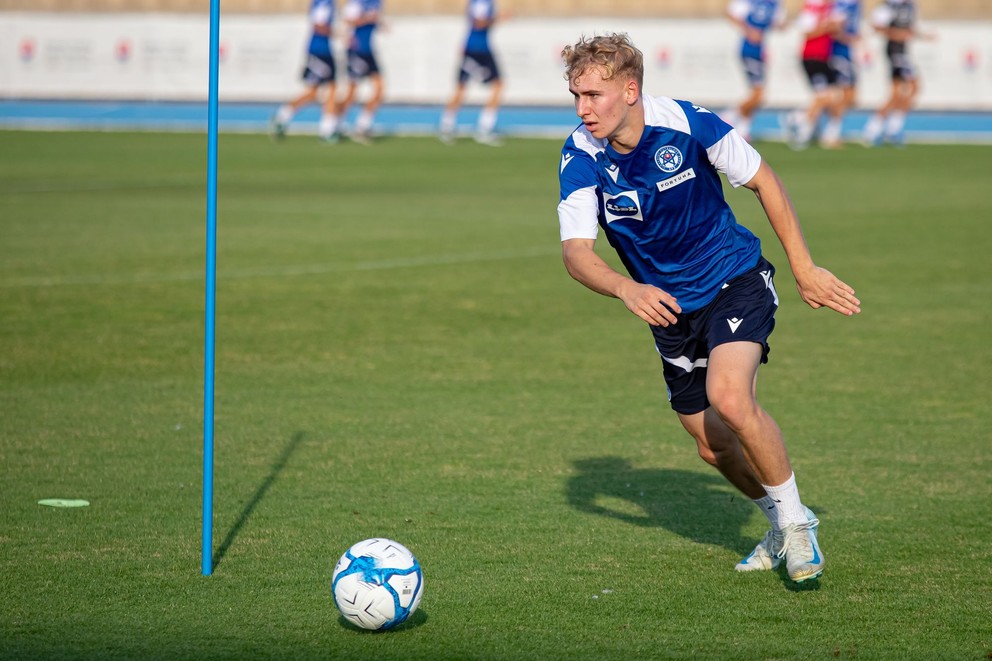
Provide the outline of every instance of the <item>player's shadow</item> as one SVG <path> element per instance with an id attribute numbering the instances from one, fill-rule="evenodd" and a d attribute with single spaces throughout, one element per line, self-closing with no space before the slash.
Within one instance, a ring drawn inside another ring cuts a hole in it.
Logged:
<path id="1" fill-rule="evenodd" d="M 661 527 L 681 536 L 702 544 L 722 546 L 743 556 L 753 548 L 759 539 L 742 536 L 742 530 L 755 511 L 753 504 L 728 487 L 728 483 L 718 474 L 671 469 L 636 469 L 626 459 L 614 456 L 579 459 L 573 464 L 578 472 L 567 482 L 567 496 L 570 504 L 578 510 L 644 527 Z"/>
<path id="2" fill-rule="evenodd" d="M 234 542 L 236 538 L 268 491 L 285 467 L 288 461 L 302 441 L 305 435 L 302 431 L 294 433 L 271 468 L 268 474 L 256 490 L 250 499 L 246 502 L 237 519 L 215 552 L 212 559 L 212 568 L 216 569 L 219 564 Z"/>

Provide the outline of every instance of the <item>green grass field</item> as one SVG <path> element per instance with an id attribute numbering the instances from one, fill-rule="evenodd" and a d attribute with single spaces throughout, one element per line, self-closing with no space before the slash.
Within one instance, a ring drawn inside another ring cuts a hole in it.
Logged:
<path id="1" fill-rule="evenodd" d="M 760 399 L 785 430 L 804 499 L 819 515 L 827 570 L 819 583 L 798 589 L 779 573 L 735 574 L 733 565 L 764 533 L 763 517 L 702 462 L 666 404 L 660 366 L 648 330 L 617 301 L 595 295 L 568 278 L 560 262 L 556 213 L 558 141 L 512 139 L 503 149 L 394 137 L 368 148 L 346 143 L 328 148 L 302 136 L 277 145 L 262 136 L 220 136 L 216 384 L 216 474 L 213 576 L 200 575 L 206 139 L 202 134 L 5 133 L 0 136 L 0 653 L 3 659 L 985 659 L 992 655 L 992 461 L 990 455 L 992 212 L 988 146 L 791 152 L 776 143 L 759 146 L 790 188 L 816 259 L 856 287 L 865 311 L 856 318 L 807 309 L 797 296 L 782 252 L 749 191 L 728 192 L 740 220 L 761 235 L 783 298 L 770 361 L 759 377 Z M 413 620 L 390 634 L 366 633 L 342 623 L 328 593 L 332 566 L 348 545 L 371 536 L 393 537 L 413 549 L 425 570 L 426 594 Z M 37 505 L 42 498 L 83 498 L 90 507 L 64 510 Z"/>

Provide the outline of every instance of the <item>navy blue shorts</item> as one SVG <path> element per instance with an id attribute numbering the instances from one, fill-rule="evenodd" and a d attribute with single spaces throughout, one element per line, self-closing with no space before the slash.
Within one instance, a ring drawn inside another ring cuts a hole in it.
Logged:
<path id="1" fill-rule="evenodd" d="M 308 54 L 306 64 L 302 76 L 305 83 L 310 86 L 315 86 L 327 83 L 334 82 L 336 77 L 336 65 L 333 55 L 322 55 Z"/>
<path id="2" fill-rule="evenodd" d="M 500 79 L 500 73 L 496 62 L 491 52 L 465 52 L 459 71 L 458 78 L 459 84 L 465 84 L 471 79 L 476 79 L 485 85 Z"/>
<path id="3" fill-rule="evenodd" d="M 763 86 L 765 82 L 765 61 L 760 57 L 745 56 L 741 58 L 744 70 L 748 83 L 752 87 L 759 86 Z"/>
<path id="4" fill-rule="evenodd" d="M 775 267 L 762 256 L 754 268 L 730 280 L 710 303 L 696 311 L 677 315 L 677 323 L 667 327 L 651 326 L 657 349 L 663 361 L 663 370 L 671 406 L 678 413 L 695 414 L 709 407 L 706 391 L 707 362 L 712 348 L 724 343 L 747 341 L 760 344 L 763 348 L 761 362 L 766 364 L 770 348 L 767 341 L 774 328 L 778 297 L 773 282 Z"/>
<path id="5" fill-rule="evenodd" d="M 834 79 L 837 85 L 844 87 L 855 87 L 857 80 L 856 70 L 854 63 L 850 57 L 837 54 L 833 54 L 829 60 L 829 64 L 834 73 Z"/>
<path id="6" fill-rule="evenodd" d="M 347 53 L 347 70 L 349 78 L 353 80 L 360 80 L 380 72 L 374 53 L 365 53 L 349 50 Z"/>

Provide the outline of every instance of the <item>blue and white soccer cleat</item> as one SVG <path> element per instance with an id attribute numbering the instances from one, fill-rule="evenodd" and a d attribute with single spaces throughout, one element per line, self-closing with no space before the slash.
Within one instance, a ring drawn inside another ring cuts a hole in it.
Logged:
<path id="1" fill-rule="evenodd" d="M 782 542 L 781 534 L 776 535 L 773 530 L 769 530 L 750 554 L 737 563 L 735 570 L 740 572 L 770 570 L 777 569 L 781 561 L 777 554 Z"/>
<path id="2" fill-rule="evenodd" d="M 278 141 L 284 139 L 287 131 L 287 126 L 284 122 L 279 121 L 277 117 L 274 117 L 270 120 L 269 129 L 272 139 Z"/>
<path id="3" fill-rule="evenodd" d="M 799 524 L 790 524 L 781 530 L 782 544 L 776 555 L 780 558 L 784 558 L 786 562 L 786 568 L 790 579 L 797 583 L 817 578 L 822 575 L 825 562 L 817 540 L 817 533 L 819 522 L 811 510 L 806 507 L 807 521 Z"/>

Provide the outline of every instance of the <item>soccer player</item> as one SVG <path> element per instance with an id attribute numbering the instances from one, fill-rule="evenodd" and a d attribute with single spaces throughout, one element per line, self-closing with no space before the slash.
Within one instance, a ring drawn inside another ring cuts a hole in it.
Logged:
<path id="1" fill-rule="evenodd" d="M 825 563 L 817 541 L 818 518 L 802 504 L 780 427 L 755 399 L 758 366 L 766 361 L 778 298 L 773 282 L 775 268 L 762 256 L 759 238 L 738 223 L 723 196 L 720 173 L 724 173 L 733 187 L 744 186 L 755 193 L 786 254 L 802 300 L 814 308 L 828 307 L 848 317 L 861 311 L 852 288 L 813 262 L 790 199 L 775 172 L 735 130 L 710 111 L 689 102 L 642 95 L 643 57 L 624 33 L 582 39 L 563 50 L 568 83 L 581 123 L 567 139 L 561 153 L 559 218 L 564 264 L 571 277 L 595 292 L 620 299 L 630 312 L 649 324 L 661 359 L 670 402 L 685 429 L 695 440 L 700 457 L 756 503 L 771 523 L 771 530 L 735 568 L 740 571 L 775 569 L 784 557 L 790 579 L 799 582 L 819 577 Z M 601 228 L 625 265 L 628 277 L 610 267 L 593 249 Z"/>
<path id="2" fill-rule="evenodd" d="M 495 0 L 469 0 L 467 11 L 470 27 L 464 48 L 455 90 L 443 111 L 440 126 L 440 137 L 443 142 L 449 143 L 453 142 L 458 112 L 463 102 L 468 82 L 473 79 L 478 79 L 481 83 L 490 87 L 490 97 L 479 115 L 475 139 L 480 143 L 497 146 L 501 143 L 494 133 L 497 120 L 503 85 L 498 66 L 490 46 L 489 33 L 497 19 Z"/>
<path id="3" fill-rule="evenodd" d="M 742 33 L 740 56 L 750 90 L 749 94 L 739 106 L 734 117 L 728 120 L 746 140 L 750 140 L 750 129 L 753 116 L 763 102 L 765 83 L 765 65 L 764 40 L 766 32 L 773 27 L 781 27 L 785 19 L 785 10 L 778 0 L 732 0 L 727 10 L 728 17 L 738 26 Z"/>
<path id="4" fill-rule="evenodd" d="M 821 116 L 833 105 L 835 77 L 829 63 L 832 50 L 833 34 L 839 27 L 839 23 L 833 13 L 833 0 L 805 0 L 802 10 L 797 20 L 800 29 L 804 35 L 804 43 L 802 51 L 802 64 L 813 93 L 813 98 L 805 111 L 797 111 L 786 116 L 786 135 L 789 145 L 795 149 L 803 149 L 808 146 L 818 126 Z"/>
<path id="5" fill-rule="evenodd" d="M 355 100 L 359 83 L 363 80 L 371 82 L 372 92 L 356 120 L 354 128 L 350 135 L 357 142 L 368 143 L 375 114 L 381 104 L 383 95 L 383 79 L 372 46 L 373 35 L 379 23 L 382 6 L 382 0 L 348 0 L 343 11 L 343 19 L 352 31 L 347 50 L 347 62 L 348 84 L 345 95 L 340 104 L 339 111 L 342 120 Z"/>
<path id="6" fill-rule="evenodd" d="M 854 46 L 859 38 L 861 14 L 861 0 L 835 0 L 833 12 L 839 27 L 833 35 L 832 47 L 829 64 L 834 76 L 837 93 L 830 109 L 830 115 L 823 132 L 821 143 L 829 149 L 842 146 L 842 126 L 844 116 L 853 105 L 855 100 L 857 76 L 853 53 Z"/>
<path id="7" fill-rule="evenodd" d="M 886 0 L 874 10 L 871 19 L 872 26 L 887 38 L 886 51 L 891 67 L 891 90 L 888 100 L 869 120 L 864 130 L 864 143 L 869 146 L 879 145 L 883 138 L 895 144 L 901 144 L 906 116 L 912 106 L 919 89 L 918 75 L 908 53 L 908 41 L 923 36 L 916 29 L 916 6 L 914 0 Z"/>
<path id="8" fill-rule="evenodd" d="M 331 40 L 335 13 L 334 0 L 311 0 L 308 16 L 311 24 L 311 34 L 307 54 L 307 61 L 302 76 L 306 89 L 302 94 L 279 108 L 271 122 L 271 132 L 276 139 L 284 137 L 290 123 L 299 109 L 318 100 L 322 88 L 326 89 L 318 131 L 320 138 L 328 142 L 335 142 L 340 138 L 337 131 L 338 117 L 336 98 L 336 69 Z"/>

